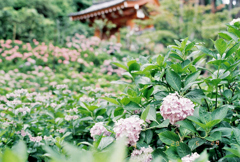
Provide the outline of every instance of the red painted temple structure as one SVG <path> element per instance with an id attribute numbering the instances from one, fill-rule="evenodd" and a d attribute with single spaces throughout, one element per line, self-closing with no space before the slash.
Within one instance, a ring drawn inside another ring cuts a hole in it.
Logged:
<path id="1" fill-rule="evenodd" d="M 102 20 L 106 19 L 116 25 L 116 27 L 112 29 L 111 28 L 110 35 L 116 34 L 119 30 L 121 27 L 125 27 L 127 26 L 131 28 L 129 29 L 133 29 L 135 24 L 134 24 L 133 20 L 136 19 L 148 19 L 150 14 L 146 6 L 148 3 L 159 6 L 160 5 L 158 1 L 159 0 L 94 0 L 93 5 L 86 9 L 79 12 L 70 14 L 69 16 L 71 20 L 75 20 L 83 22 L 87 21 L 91 27 L 93 25 L 95 20 Z M 103 29 L 102 35 L 100 36 L 100 32 L 99 29 L 95 29 L 95 36 L 97 36 L 102 38 L 100 39 L 105 39 L 109 37 L 110 36 L 105 33 L 107 29 Z M 118 34 L 119 36 L 119 40 L 120 38 L 120 34 Z"/>

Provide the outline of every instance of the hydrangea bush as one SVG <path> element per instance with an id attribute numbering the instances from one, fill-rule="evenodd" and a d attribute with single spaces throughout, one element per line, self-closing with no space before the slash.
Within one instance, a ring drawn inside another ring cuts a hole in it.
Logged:
<path id="1" fill-rule="evenodd" d="M 124 78 L 110 83 L 118 89 L 117 85 L 121 85 L 124 90 L 109 94 L 97 85 L 93 87 L 85 87 L 76 92 L 69 90 L 69 85 L 56 84 L 51 87 L 52 91 L 46 91 L 42 93 L 30 92 L 17 87 L 12 91 L 1 96 L 0 140 L 2 162 L 6 162 L 7 157 L 13 157 L 19 161 L 99 161 L 110 162 L 135 161 L 139 162 L 180 161 L 186 162 L 191 161 L 201 162 L 214 161 L 231 162 L 240 160 L 240 129 L 239 124 L 240 100 L 239 78 L 240 50 L 240 24 L 237 20 L 227 26 L 227 31 L 219 32 L 219 39 L 213 42 L 213 49 L 206 49 L 203 43 L 190 42 L 187 38 L 180 41 L 175 41 L 176 45 L 169 46 L 167 55 L 158 55 L 151 57 L 145 57 L 141 56 L 137 59 L 128 58 L 125 63 L 113 61 L 112 65 L 117 66 L 125 71 L 122 75 Z M 21 147 L 23 152 L 17 151 Z"/>

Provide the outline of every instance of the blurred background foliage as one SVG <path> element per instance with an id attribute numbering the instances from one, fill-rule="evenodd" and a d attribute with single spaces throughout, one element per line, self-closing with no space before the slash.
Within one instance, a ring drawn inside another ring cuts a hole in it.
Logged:
<path id="1" fill-rule="evenodd" d="M 93 31 L 85 24 L 78 22 L 74 22 L 69 20 L 68 15 L 69 13 L 78 11 L 86 8 L 91 5 L 91 1 L 87 0 L 25 0 L 0 0 L 0 39 L 15 39 L 22 40 L 26 42 L 29 42 L 35 39 L 42 42 L 53 42 L 56 44 L 63 44 L 66 36 L 71 36 L 77 33 L 87 35 L 92 35 Z"/>
<path id="2" fill-rule="evenodd" d="M 149 20 L 136 20 L 137 28 L 143 28 L 153 24 L 154 29 L 150 30 L 144 30 L 139 32 L 133 31 L 126 27 L 121 30 L 122 42 L 124 48 L 128 51 L 134 51 L 137 53 L 147 54 L 158 53 L 165 50 L 166 45 L 172 44 L 173 39 L 179 39 L 187 37 L 191 40 L 205 42 L 209 48 L 212 44 L 211 39 L 215 40 L 219 31 L 224 29 L 226 23 L 239 16 L 239 8 L 240 0 L 160 0 L 161 6 L 157 8 L 153 6 L 149 6 L 149 11 L 153 11 L 158 14 L 153 15 Z M 94 35 L 94 27 L 98 27 L 98 25 L 93 25 L 93 27 L 89 27 L 86 23 L 82 23 L 78 21 L 70 21 L 68 14 L 70 13 L 79 11 L 92 5 L 92 0 L 6 0 L 0 0 L 0 39 L 14 39 L 21 40 L 25 42 L 31 42 L 34 38 L 41 42 L 51 42 L 56 45 L 64 45 L 67 36 L 72 36 L 76 33 L 89 37 Z M 104 23 L 108 25 L 112 23 Z"/>

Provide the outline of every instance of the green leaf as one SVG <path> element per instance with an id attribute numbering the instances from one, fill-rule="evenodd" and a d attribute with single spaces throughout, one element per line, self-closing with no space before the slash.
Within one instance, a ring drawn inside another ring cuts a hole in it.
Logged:
<path id="1" fill-rule="evenodd" d="M 240 145 L 240 130 L 237 128 L 233 128 L 234 135 L 239 145 Z"/>
<path id="2" fill-rule="evenodd" d="M 207 123 L 206 124 L 207 127 L 210 128 L 211 128 L 217 124 L 221 122 L 221 120 L 219 119 L 215 119 L 217 120 L 213 120 Z"/>
<path id="3" fill-rule="evenodd" d="M 206 54 L 215 58 L 216 58 L 216 54 L 212 51 L 202 46 L 197 46 L 199 50 Z"/>
<path id="4" fill-rule="evenodd" d="M 187 43 L 188 39 L 188 37 L 184 39 L 181 44 L 181 49 L 184 49 Z"/>
<path id="5" fill-rule="evenodd" d="M 208 154 L 206 150 L 204 151 L 200 154 L 200 157 L 193 161 L 196 162 L 208 162 Z"/>
<path id="6" fill-rule="evenodd" d="M 220 127 L 216 128 L 211 131 L 212 133 L 218 131 L 220 131 L 221 132 L 223 137 L 229 137 L 230 139 L 233 130 L 232 129 L 232 128 L 223 127 Z"/>
<path id="7" fill-rule="evenodd" d="M 237 51 L 240 45 L 240 43 L 236 43 L 235 45 L 226 52 L 226 54 L 225 58 L 229 57 L 230 55 Z"/>
<path id="8" fill-rule="evenodd" d="M 129 67 L 129 72 L 131 73 L 133 71 L 139 71 L 140 69 L 140 65 L 137 63 L 136 62 L 132 63 Z"/>
<path id="9" fill-rule="evenodd" d="M 101 99 L 103 99 L 117 105 L 119 105 L 119 103 L 116 99 L 105 97 L 101 97 Z"/>
<path id="10" fill-rule="evenodd" d="M 3 154 L 2 158 L 2 162 L 26 162 L 22 160 L 13 152 L 13 151 L 8 148 L 6 148 Z"/>
<path id="11" fill-rule="evenodd" d="M 180 159 L 180 155 L 179 157 L 177 150 L 177 147 L 173 146 L 172 146 L 168 148 L 165 152 L 168 157 L 168 159 L 172 159 L 175 160 Z"/>
<path id="12" fill-rule="evenodd" d="M 149 86 L 151 87 L 147 87 L 143 92 L 144 97 L 148 99 L 149 99 L 150 95 L 151 96 L 154 89 L 153 86 Z"/>
<path id="13" fill-rule="evenodd" d="M 161 91 L 157 92 L 155 95 L 154 93 L 154 98 L 157 100 L 161 100 L 166 97 L 169 93 L 165 91 Z"/>
<path id="14" fill-rule="evenodd" d="M 174 53 L 172 53 L 168 56 L 171 57 L 172 57 L 181 61 L 184 61 L 180 56 Z"/>
<path id="15" fill-rule="evenodd" d="M 238 149 L 233 149 L 231 148 L 226 147 L 222 148 L 230 152 L 235 155 L 235 156 L 240 157 L 240 148 Z"/>
<path id="16" fill-rule="evenodd" d="M 170 86 L 174 89 L 178 91 L 182 90 L 181 89 L 181 81 L 180 76 L 176 73 L 172 71 L 169 69 L 166 71 L 166 79 Z"/>
<path id="17" fill-rule="evenodd" d="M 223 55 L 223 52 L 224 54 L 227 48 L 227 43 L 224 41 L 226 40 L 224 40 L 222 38 L 218 39 L 215 43 L 215 47 L 218 51 L 221 56 Z"/>
<path id="18" fill-rule="evenodd" d="M 117 66 L 126 70 L 127 71 L 128 71 L 128 67 L 127 67 L 124 65 L 120 63 L 116 62 L 113 62 L 111 63 Z"/>
<path id="19" fill-rule="evenodd" d="M 141 76 L 137 76 L 135 79 L 135 83 L 137 84 L 141 84 L 146 85 L 147 84 L 151 84 L 151 82 L 150 78 Z"/>
<path id="20" fill-rule="evenodd" d="M 198 133 L 196 130 L 196 129 L 190 121 L 185 119 L 185 120 L 177 122 L 177 124 L 191 131 L 191 132 Z"/>
<path id="21" fill-rule="evenodd" d="M 100 142 L 98 146 L 98 149 L 102 150 L 108 146 L 112 143 L 114 142 L 112 141 L 116 140 L 112 137 L 103 137 Z"/>
<path id="22" fill-rule="evenodd" d="M 188 146 L 188 145 L 184 143 L 180 143 L 178 147 L 177 145 L 177 150 L 178 154 L 181 158 L 187 155 L 191 154 L 191 150 Z"/>
<path id="23" fill-rule="evenodd" d="M 146 109 L 145 109 L 141 115 L 141 119 L 145 121 L 148 115 L 150 109 L 150 105 L 148 105 Z"/>
<path id="24" fill-rule="evenodd" d="M 192 121 L 201 127 L 205 130 L 207 129 L 207 126 L 206 125 L 201 123 L 201 121 L 197 118 L 193 116 L 189 116 L 186 118 Z"/>
<path id="25" fill-rule="evenodd" d="M 175 133 L 170 131 L 165 131 L 159 134 L 159 136 L 160 140 L 164 143 L 168 145 L 175 146 L 178 144 L 179 144 L 180 140 L 179 136 Z"/>
<path id="26" fill-rule="evenodd" d="M 150 144 L 152 140 L 153 136 L 153 134 L 152 130 L 147 130 L 146 133 L 145 140 L 147 144 Z"/>
<path id="27" fill-rule="evenodd" d="M 19 141 L 17 144 L 12 147 L 12 151 L 17 155 L 18 155 L 19 159 L 22 159 L 20 160 L 24 162 L 27 161 L 28 157 L 27 152 L 27 147 L 23 141 Z"/>
<path id="28" fill-rule="evenodd" d="M 122 138 L 124 139 L 117 140 L 116 142 L 110 150 L 113 150 L 109 156 L 111 156 L 107 159 L 109 159 L 108 162 L 121 162 L 125 161 L 126 155 L 126 139 Z"/>
<path id="29" fill-rule="evenodd" d="M 188 145 L 191 150 L 192 151 L 196 149 L 198 147 L 204 144 L 205 142 L 206 141 L 200 138 L 191 138 L 193 139 L 189 140 Z"/>
<path id="30" fill-rule="evenodd" d="M 219 37 L 220 36 L 225 39 L 230 40 L 232 39 L 236 42 L 238 42 L 238 39 L 234 34 L 227 31 L 222 31 L 219 33 Z"/>
<path id="31" fill-rule="evenodd" d="M 217 108 L 217 109 L 213 111 L 211 115 L 213 120 L 215 120 L 219 119 L 221 121 L 225 118 L 229 109 L 226 107 L 219 107 L 221 108 Z"/>
<path id="32" fill-rule="evenodd" d="M 184 82 L 184 84 L 185 86 L 192 82 L 193 82 L 197 79 L 200 74 L 200 71 L 197 71 L 187 76 Z"/>
<path id="33" fill-rule="evenodd" d="M 125 110 L 138 110 L 142 108 L 136 103 L 131 101 L 130 103 L 129 103 L 125 106 L 124 107 Z"/>
<path id="34" fill-rule="evenodd" d="M 161 128 L 168 127 L 169 123 L 170 123 L 169 119 L 164 120 L 161 124 L 160 124 L 154 127 L 158 128 Z"/>
<path id="35" fill-rule="evenodd" d="M 219 131 L 215 131 L 217 132 L 212 133 L 210 136 L 205 138 L 206 140 L 211 141 L 216 141 L 221 139 L 221 137 L 222 133 Z"/>
<path id="36" fill-rule="evenodd" d="M 156 110 L 154 106 L 150 106 L 149 112 L 146 119 L 154 121 L 156 121 Z"/>
<path id="37" fill-rule="evenodd" d="M 185 95 L 186 98 L 193 99 L 201 99 L 205 98 L 205 96 L 202 90 L 200 89 L 196 89 L 192 90 Z"/>

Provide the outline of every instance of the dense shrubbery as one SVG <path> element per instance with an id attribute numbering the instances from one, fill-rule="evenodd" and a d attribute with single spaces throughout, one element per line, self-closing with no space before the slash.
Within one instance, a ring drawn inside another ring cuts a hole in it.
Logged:
<path id="1" fill-rule="evenodd" d="M 1 100 L 1 125 L 0 144 L 2 161 L 6 162 L 11 158 L 15 161 L 42 161 L 114 161 L 157 161 L 184 161 L 198 159 L 195 161 L 238 161 L 240 157 L 239 98 L 239 69 L 240 57 L 239 52 L 240 24 L 237 20 L 235 24 L 227 25 L 227 30 L 219 33 L 220 38 L 214 41 L 214 49 L 209 49 L 200 43 L 191 42 L 186 38 L 180 42 L 176 40 L 176 45 L 169 46 L 169 51 L 166 56 L 158 55 L 152 57 L 126 58 L 126 63 L 121 63 L 122 56 L 116 53 L 112 56 L 105 54 L 110 60 L 117 56 L 110 66 L 114 68 L 119 67 L 125 70 L 123 75 L 100 74 L 101 59 L 100 54 L 96 56 L 95 51 L 102 51 L 97 46 L 86 46 L 88 53 L 83 49 L 80 40 L 71 43 L 70 49 L 35 43 L 35 45 L 23 44 L 17 41 L 12 42 L 6 41 L 1 42 L 1 58 L 6 72 L 1 72 Z M 83 70 L 79 70 L 79 64 L 78 59 L 87 60 Z M 29 69 L 21 70 L 21 65 L 25 64 L 30 61 Z M 54 71 L 48 68 L 56 58 Z M 208 69 L 202 61 L 208 57 L 212 60 L 207 61 Z M 89 63 L 95 59 L 99 60 L 99 65 Z M 15 61 L 16 65 L 11 67 L 11 61 Z M 8 61 L 7 57 L 15 57 Z M 17 144 L 19 140 L 25 141 Z M 108 67 L 111 64 L 105 62 Z M 95 84 L 87 88 L 91 83 Z M 106 82 L 112 80 L 111 84 Z M 20 44 L 12 47 L 16 43 Z M 64 64 L 67 60 L 69 64 Z"/>

